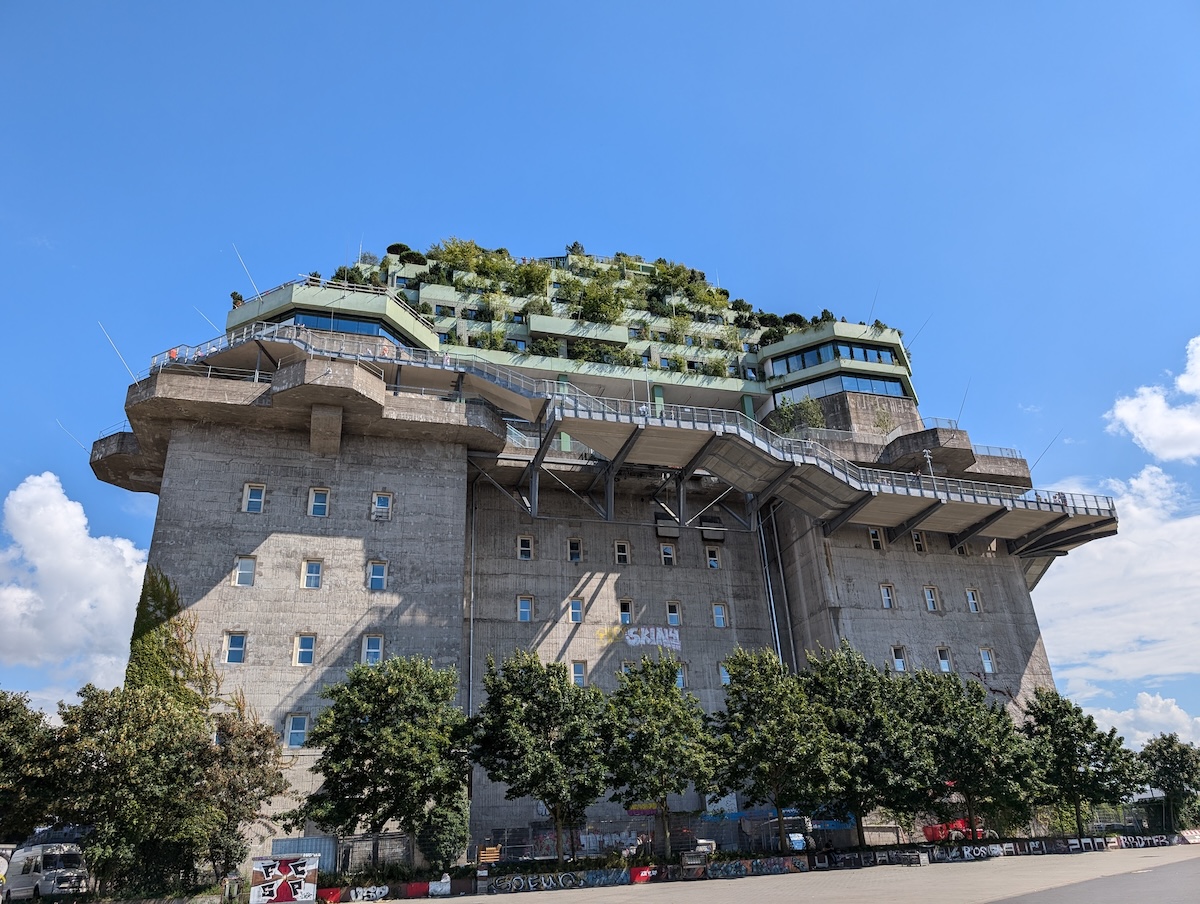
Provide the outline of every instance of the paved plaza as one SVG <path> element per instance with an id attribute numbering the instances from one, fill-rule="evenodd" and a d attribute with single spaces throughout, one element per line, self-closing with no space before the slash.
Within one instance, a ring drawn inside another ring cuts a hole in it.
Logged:
<path id="1" fill-rule="evenodd" d="M 1091 904 L 1200 904 L 1200 844 L 1171 847 L 1064 855 L 1006 857 L 980 861 L 914 867 L 892 866 L 744 878 L 544 892 L 536 895 L 571 896 L 581 904 L 656 904 L 660 902 L 687 902 L 691 904 L 723 904 L 734 900 L 765 904 L 819 901 L 834 904 L 935 904 L 942 901 L 958 904 L 1070 904 L 1077 902 Z"/>

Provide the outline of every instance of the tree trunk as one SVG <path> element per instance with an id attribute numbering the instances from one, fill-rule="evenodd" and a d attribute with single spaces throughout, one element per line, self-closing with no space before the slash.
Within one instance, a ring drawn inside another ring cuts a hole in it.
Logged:
<path id="1" fill-rule="evenodd" d="M 556 850 L 557 866 L 561 869 L 563 863 L 562 824 L 561 808 L 556 806 L 553 811 L 555 830 Z"/>
<path id="2" fill-rule="evenodd" d="M 669 820 L 669 809 L 667 801 L 664 797 L 658 802 L 658 806 L 663 832 L 665 860 L 669 863 L 671 860 L 671 850 Z"/>
<path id="3" fill-rule="evenodd" d="M 968 827 L 970 831 L 972 840 L 978 840 L 978 833 L 976 827 L 974 812 L 973 799 L 971 795 L 964 795 L 967 808 L 967 815 Z"/>
<path id="4" fill-rule="evenodd" d="M 1079 795 L 1075 795 L 1074 801 L 1074 805 L 1077 833 L 1077 840 L 1082 841 L 1082 824 L 1081 801 Z"/>
<path id="5" fill-rule="evenodd" d="M 860 804 L 854 807 L 852 814 L 855 819 L 856 829 L 859 847 L 863 848 L 867 847 L 865 836 L 864 822 L 861 811 L 863 806 Z"/>
<path id="6" fill-rule="evenodd" d="M 379 830 L 377 830 L 372 833 L 371 862 L 373 870 L 378 870 L 379 844 L 380 842 L 379 835 Z"/>
<path id="7" fill-rule="evenodd" d="M 780 857 L 784 856 L 787 849 L 786 838 L 786 834 L 783 811 L 782 807 L 776 802 L 775 807 L 777 815 L 778 826 L 779 846 Z"/>

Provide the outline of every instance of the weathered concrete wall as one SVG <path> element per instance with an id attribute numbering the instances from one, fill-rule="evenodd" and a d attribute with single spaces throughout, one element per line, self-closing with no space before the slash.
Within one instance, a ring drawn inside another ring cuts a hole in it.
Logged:
<path id="1" fill-rule="evenodd" d="M 925 552 L 917 552 L 908 534 L 879 550 L 873 549 L 865 526 L 849 525 L 825 539 L 819 527 L 797 510 L 783 506 L 776 516 L 791 613 L 792 632 L 801 661 L 803 650 L 835 646 L 843 637 L 879 667 L 892 667 L 892 647 L 905 647 L 907 669 L 939 669 L 938 646 L 950 649 L 954 670 L 982 681 L 999 698 L 1007 702 L 1023 700 L 1037 686 L 1053 686 L 1051 672 L 1019 559 L 1008 555 L 1003 546 L 978 537 L 968 544 L 970 555 L 957 555 L 945 535 L 923 531 Z M 883 609 L 880 584 L 888 584 L 895 588 L 894 608 Z M 937 588 L 939 609 L 928 611 L 924 595 L 926 585 Z M 980 648 L 993 651 L 995 672 L 984 674 Z M 969 612 L 967 589 L 976 591 L 982 611 Z"/>

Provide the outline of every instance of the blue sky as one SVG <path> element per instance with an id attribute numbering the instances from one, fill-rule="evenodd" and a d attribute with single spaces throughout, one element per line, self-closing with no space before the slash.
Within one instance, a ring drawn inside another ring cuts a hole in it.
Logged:
<path id="1" fill-rule="evenodd" d="M 0 547 L 0 685 L 51 703 L 89 679 L 119 681 L 139 572 L 152 527 L 155 502 L 97 482 L 80 447 L 120 420 L 128 375 L 97 324 L 102 323 L 135 372 L 167 346 L 207 339 L 224 319 L 231 291 L 254 292 L 232 248 L 235 243 L 260 289 L 401 241 L 421 248 L 452 234 L 528 256 L 556 253 L 575 239 L 597 254 L 621 251 L 685 261 L 763 309 L 881 319 L 906 331 L 923 415 L 958 418 L 977 443 L 1019 447 L 1036 466 L 1035 483 L 1119 495 L 1123 532 L 1058 562 L 1034 595 L 1060 686 L 1132 737 L 1173 729 L 1200 741 L 1200 496 L 1200 342 L 1189 369 L 1189 341 L 1200 335 L 1200 9 L 1194 4 L 704 3 L 298 4 L 1 4 L 0 249 L 9 386 L 0 398 L 7 439 L 0 454 L 0 496 L 7 497 Z"/>

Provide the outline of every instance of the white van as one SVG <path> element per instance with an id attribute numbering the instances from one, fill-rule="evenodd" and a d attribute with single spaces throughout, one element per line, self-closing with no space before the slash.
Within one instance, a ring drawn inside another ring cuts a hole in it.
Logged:
<path id="1" fill-rule="evenodd" d="M 23 900 L 46 901 L 78 900 L 87 894 L 89 877 L 80 847 L 75 844 L 38 844 L 18 849 L 12 856 L 5 877 L 3 888 L 3 904 Z"/>

